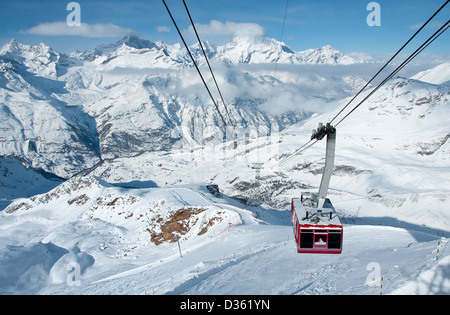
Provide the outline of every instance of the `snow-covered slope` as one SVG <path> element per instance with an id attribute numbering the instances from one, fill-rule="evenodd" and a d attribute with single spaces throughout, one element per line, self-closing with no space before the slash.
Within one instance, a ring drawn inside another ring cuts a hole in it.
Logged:
<path id="1" fill-rule="evenodd" d="M 55 176 L 38 169 L 26 169 L 21 162 L 14 159 L 0 158 L 0 211 L 5 209 L 14 199 L 31 197 L 37 194 L 44 193 L 54 188 L 62 183 L 63 179 L 55 177 Z"/>
<path id="2" fill-rule="evenodd" d="M 434 84 L 450 86 L 450 62 L 447 62 L 425 71 L 423 71 L 412 77 L 410 78 Z"/>
<path id="3" fill-rule="evenodd" d="M 36 293 L 47 285 L 66 284 L 66 263 L 77 263 L 83 265 L 82 272 L 91 265 L 102 265 L 100 270 L 106 271 L 107 265 L 114 261 L 132 260 L 136 250 L 159 251 L 159 245 L 166 250 L 177 241 L 176 235 L 182 244 L 189 247 L 211 242 L 215 236 L 225 233 L 232 227 L 243 223 L 254 224 L 258 222 L 249 212 L 230 206 L 221 204 L 222 199 L 213 195 L 203 186 L 172 187 L 165 189 L 156 188 L 126 189 L 110 185 L 103 181 L 92 177 L 81 177 L 71 179 L 45 194 L 35 196 L 29 199 L 18 200 L 1 213 L 2 231 L 1 252 L 2 268 L 0 274 L 0 293 Z M 53 248 L 60 255 L 50 262 L 48 257 L 44 258 L 46 246 Z M 23 278 L 38 273 L 39 277 L 35 276 L 29 283 L 23 284 Z M 26 231 L 18 233 L 23 227 L 27 227 Z M 20 263 L 14 265 L 14 259 L 18 259 Z M 90 264 L 84 264 L 87 257 Z M 104 259 L 105 264 L 98 263 Z"/>
<path id="4" fill-rule="evenodd" d="M 56 96 L 68 93 L 61 81 L 49 78 L 57 75 L 52 71 L 59 67 L 51 59 L 52 54 L 42 47 L 42 51 L 27 46 L 20 50 L 21 54 L 3 48 L 4 55 L 0 55 L 0 131 L 0 155 L 20 159 L 30 166 L 40 168 L 63 177 L 67 177 L 82 170 L 87 166 L 96 164 L 99 160 L 98 137 L 94 119 L 85 113 L 80 104 L 70 106 Z M 33 52 L 33 59 L 25 57 L 23 61 L 18 61 L 22 55 L 30 51 Z M 51 64 L 43 65 L 47 60 Z"/>
<path id="5" fill-rule="evenodd" d="M 272 39 L 251 43 L 236 39 L 226 48 L 206 45 L 237 128 L 238 139 L 226 138 L 219 118 L 181 46 L 175 46 L 128 37 L 118 43 L 64 56 L 42 46 L 33 47 L 12 42 L 0 52 L 1 134 L 2 154 L 17 160 L 1 159 L 0 192 L 4 205 L 15 199 L 0 215 L 0 293 L 151 294 L 379 294 L 379 282 L 368 281 L 375 262 L 385 280 L 384 293 L 433 294 L 450 292 L 448 269 L 450 263 L 447 246 L 450 230 L 448 174 L 450 159 L 448 117 L 450 113 L 450 88 L 422 76 L 411 79 L 397 78 L 391 81 L 338 127 L 336 164 L 328 194 L 344 223 L 344 251 L 340 256 L 296 255 L 289 215 L 290 200 L 304 191 L 317 191 L 324 162 L 324 143 L 319 143 L 291 160 L 289 154 L 308 141 L 312 129 L 330 120 L 372 73 L 374 65 L 343 65 L 350 60 L 328 48 L 299 54 Z M 20 166 L 18 160 L 27 165 L 67 177 L 83 170 L 79 175 L 61 184 Z M 255 172 L 246 164 L 264 163 L 259 190 L 254 189 Z M 217 183 L 222 194 L 212 195 L 204 183 Z M 247 200 L 257 198 L 262 206 L 245 209 Z M 308 62 L 330 64 L 326 65 L 297 64 L 300 54 Z M 272 62 L 282 63 L 275 77 Z M 18 193 L 22 184 L 27 186 L 27 193 Z M 440 241 L 439 261 L 435 260 Z M 180 239 L 181 259 L 176 236 Z M 192 49 L 200 57 L 198 46 Z"/>
<path id="6" fill-rule="evenodd" d="M 0 250 L 1 254 L 0 293 L 5 294 L 216 294 L 380 294 L 380 280 L 372 273 L 373 263 L 380 268 L 380 276 L 384 277 L 384 294 L 406 293 L 411 294 L 424 294 L 449 293 L 450 288 L 445 271 L 449 265 L 447 239 L 411 228 L 378 226 L 380 222 L 359 224 L 347 224 L 344 233 L 344 253 L 338 256 L 297 255 L 289 222 L 289 212 L 270 211 L 263 208 L 254 209 L 265 221 L 255 218 L 252 212 L 242 209 L 242 205 L 225 195 L 217 196 L 210 194 L 204 186 L 175 186 L 164 188 L 125 189 L 113 186 L 93 177 L 73 178 L 46 194 L 18 201 L 0 214 L 2 235 Z M 440 244 L 439 262 L 436 260 L 438 240 Z M 171 232 L 176 232 L 179 237 L 179 245 Z"/>

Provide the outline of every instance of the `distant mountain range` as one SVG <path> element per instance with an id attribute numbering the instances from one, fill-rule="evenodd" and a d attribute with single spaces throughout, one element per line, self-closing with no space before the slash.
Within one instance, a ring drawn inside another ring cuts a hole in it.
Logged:
<path id="1" fill-rule="evenodd" d="M 273 63 L 294 64 L 341 64 L 345 65 L 359 63 L 372 62 L 372 59 L 357 59 L 346 55 L 336 50 L 332 47 L 328 45 L 318 49 L 311 49 L 299 52 L 294 51 L 284 43 L 271 38 L 261 37 L 251 37 L 239 36 L 234 38 L 223 46 L 216 46 L 208 42 L 203 42 L 203 47 L 209 59 L 213 60 L 223 61 L 233 64 Z M 145 56 L 146 61 L 142 65 L 163 67 L 190 64 L 191 62 L 190 58 L 184 47 L 179 44 L 169 45 L 159 41 L 153 42 L 130 35 L 115 44 L 99 46 L 93 50 L 84 52 L 71 54 L 71 56 L 78 57 L 83 60 L 92 62 L 96 60 L 105 64 L 110 62 L 119 57 L 129 54 L 136 54 Z M 204 62 L 204 56 L 198 43 L 190 47 L 191 51 L 198 62 Z"/>
<path id="2" fill-rule="evenodd" d="M 35 168 L 66 178 L 106 160 L 130 157 L 153 151 L 166 151 L 196 144 L 219 143 L 224 139 L 233 140 L 234 134 L 241 138 L 284 130 L 325 107 L 330 103 L 352 95 L 366 83 L 364 76 L 352 73 L 352 67 L 344 74 L 332 66 L 351 67 L 372 61 L 352 58 L 328 46 L 297 53 L 277 40 L 266 38 L 236 37 L 224 46 L 218 46 L 205 42 L 204 47 L 215 69 L 226 100 L 230 117 L 237 130 L 226 132 L 221 119 L 208 96 L 185 49 L 179 44 L 169 45 L 159 41 L 153 42 L 130 35 L 113 44 L 99 46 L 92 50 L 68 54 L 60 53 L 43 44 L 32 46 L 22 44 L 13 39 L 0 50 L 0 156 L 19 159 L 24 165 Z M 211 87 L 213 87 L 199 44 L 190 48 L 201 67 Z M 329 72 L 302 68 L 291 68 L 295 65 L 329 66 Z M 217 94 L 214 95 L 230 127 L 227 113 Z M 275 63 L 281 65 L 277 74 L 271 66 Z M 429 72 L 420 77 L 433 76 Z M 247 64 L 254 68 L 241 68 Z"/>

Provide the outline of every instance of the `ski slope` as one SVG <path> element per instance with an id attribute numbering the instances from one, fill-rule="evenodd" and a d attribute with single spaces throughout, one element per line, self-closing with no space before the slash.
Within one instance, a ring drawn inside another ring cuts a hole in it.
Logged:
<path id="1" fill-rule="evenodd" d="M 344 246 L 342 255 L 297 255 L 289 219 L 290 211 L 275 211 L 262 208 L 246 210 L 235 200 L 224 195 L 220 198 L 213 196 L 202 186 L 182 186 L 166 188 L 151 188 L 129 189 L 113 186 L 94 178 L 79 178 L 65 183 L 47 194 L 15 202 L 0 214 L 2 238 L 0 242 L 0 294 L 71 294 L 228 295 L 233 294 L 246 295 L 347 294 L 381 294 L 373 268 L 375 263 L 384 279 L 383 294 L 450 294 L 448 271 L 450 262 L 447 237 L 396 227 L 373 225 L 346 224 L 344 228 Z M 202 236 L 197 235 L 198 223 L 180 239 L 181 258 L 177 243 L 164 243 L 157 246 L 144 239 L 143 228 L 149 225 L 138 220 L 139 214 L 149 204 L 160 207 L 158 212 L 181 207 L 206 207 L 208 215 L 218 214 L 223 219 Z M 115 202 L 115 212 L 107 207 L 99 207 L 93 212 L 94 204 L 104 197 L 111 201 L 124 196 L 140 198 L 134 205 L 123 205 L 133 213 L 121 214 L 120 202 Z M 67 201 L 81 195 L 87 195 L 93 203 L 67 205 Z M 79 264 L 80 275 L 72 268 L 73 263 Z M 441 242 L 438 262 L 436 258 L 438 242 Z M 15 209 L 21 203 L 29 206 Z"/>

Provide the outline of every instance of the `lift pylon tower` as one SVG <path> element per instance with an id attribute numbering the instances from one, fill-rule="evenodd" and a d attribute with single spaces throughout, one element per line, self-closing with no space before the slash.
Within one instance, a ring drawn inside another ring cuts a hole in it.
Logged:
<path id="1" fill-rule="evenodd" d="M 327 137 L 326 158 L 325 166 L 320 186 L 318 195 L 313 194 L 312 197 L 317 205 L 317 209 L 315 212 L 322 213 L 331 211 L 328 209 L 324 209 L 324 203 L 325 203 L 334 166 L 335 157 L 336 139 L 336 129 L 329 124 L 325 125 L 320 124 L 318 129 L 313 131 L 312 135 L 311 140 L 322 140 L 325 136 Z"/>
<path id="2" fill-rule="evenodd" d="M 255 185 L 258 185 L 259 188 L 260 184 L 260 179 L 261 169 L 263 169 L 263 163 L 253 163 L 252 169 L 255 170 L 256 174 L 255 179 L 256 180 Z"/>
<path id="3" fill-rule="evenodd" d="M 262 202 L 260 192 L 261 180 L 260 182 L 261 176 L 261 171 L 263 168 L 263 163 L 253 163 L 252 168 L 255 172 L 255 181 L 252 194 L 247 202 L 247 207 L 258 206 L 260 206 Z"/>

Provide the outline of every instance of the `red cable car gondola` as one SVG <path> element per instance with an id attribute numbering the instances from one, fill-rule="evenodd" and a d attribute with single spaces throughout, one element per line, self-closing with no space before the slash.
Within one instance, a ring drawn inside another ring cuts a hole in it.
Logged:
<path id="1" fill-rule="evenodd" d="M 313 202 L 314 194 L 309 196 L 303 195 L 301 199 L 293 199 L 292 202 L 291 216 L 293 224 L 293 227 L 298 253 L 321 254 L 341 254 L 342 250 L 343 232 L 343 227 L 340 220 L 335 211 L 329 199 L 326 199 L 322 211 L 309 212 L 312 208 L 307 206 Z"/>
<path id="2" fill-rule="evenodd" d="M 314 193 L 303 193 L 300 199 L 296 198 L 292 200 L 291 211 L 291 217 L 298 253 L 323 254 L 341 254 L 343 242 L 343 226 L 330 200 L 326 198 L 331 177 L 334 166 L 335 147 L 336 137 L 336 129 L 329 124 L 326 126 L 320 125 L 318 129 L 313 132 L 312 139 L 322 140 L 327 135 L 327 147 L 325 167 L 318 195 Z"/>

